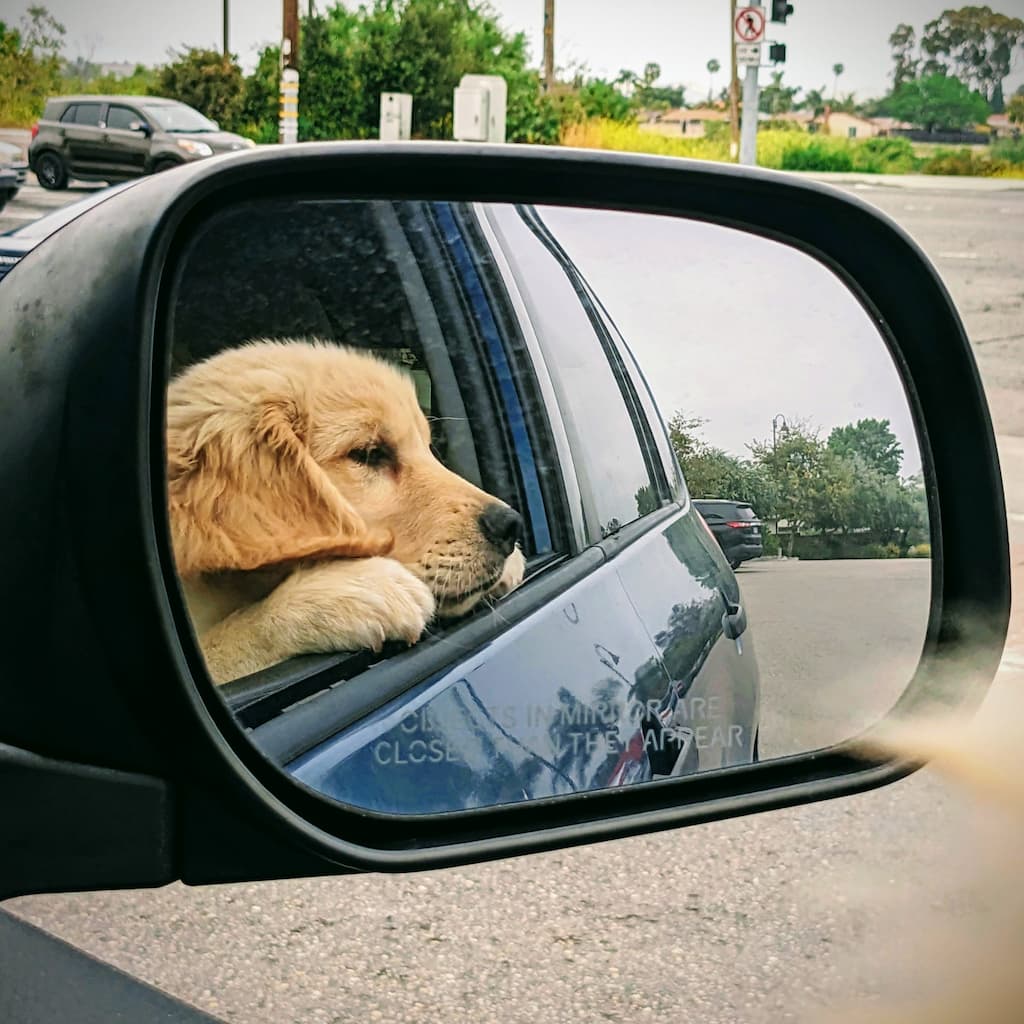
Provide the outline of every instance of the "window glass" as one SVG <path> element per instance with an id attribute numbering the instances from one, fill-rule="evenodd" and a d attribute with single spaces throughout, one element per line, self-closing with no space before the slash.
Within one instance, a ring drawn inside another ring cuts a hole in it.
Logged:
<path id="1" fill-rule="evenodd" d="M 83 103 L 77 105 L 73 108 L 74 112 L 73 120 L 75 124 L 83 126 L 99 126 L 100 122 L 100 116 L 102 105 L 98 103 Z M 62 120 L 68 120 L 72 119 L 67 116 Z"/>
<path id="2" fill-rule="evenodd" d="M 512 269 L 556 386 L 560 409 L 568 433 L 581 489 L 592 505 L 587 511 L 588 537 L 594 542 L 661 506 L 658 489 L 650 474 L 630 409 L 594 326 L 563 264 L 549 249 L 514 208 L 494 208 L 495 226 L 507 241 L 506 251 L 516 256 Z"/>
<path id="3" fill-rule="evenodd" d="M 113 105 L 109 107 L 106 122 L 108 129 L 128 130 L 133 123 L 137 123 L 141 121 L 140 116 L 133 110 L 127 107 Z"/>

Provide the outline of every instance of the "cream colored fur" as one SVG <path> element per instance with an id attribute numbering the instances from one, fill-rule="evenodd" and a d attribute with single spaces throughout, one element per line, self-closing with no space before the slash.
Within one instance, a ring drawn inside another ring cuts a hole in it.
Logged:
<path id="1" fill-rule="evenodd" d="M 181 374 L 169 386 L 167 428 L 168 488 L 172 545 L 192 618 L 212 678 L 219 684 L 301 654 L 381 647 L 388 639 L 415 643 L 433 618 L 461 616 L 481 600 L 503 595 L 521 582 L 525 563 L 518 547 L 506 558 L 480 533 L 479 514 L 497 500 L 445 468 L 431 452 L 429 425 L 420 410 L 411 380 L 399 369 L 359 351 L 308 341 L 257 342 L 221 353 Z"/>

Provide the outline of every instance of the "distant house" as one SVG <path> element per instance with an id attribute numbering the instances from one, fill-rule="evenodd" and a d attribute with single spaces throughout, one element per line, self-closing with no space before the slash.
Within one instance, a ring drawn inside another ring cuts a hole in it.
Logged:
<path id="1" fill-rule="evenodd" d="M 104 77 L 124 78 L 129 77 L 134 73 L 137 64 L 129 62 L 112 62 L 99 64 L 99 76 Z"/>
<path id="2" fill-rule="evenodd" d="M 792 110 L 787 112 L 777 113 L 759 113 L 759 122 L 788 122 L 809 130 L 815 119 L 813 112 L 806 110 Z"/>
<path id="3" fill-rule="evenodd" d="M 683 136 L 690 138 L 701 138 L 706 134 L 705 127 L 708 123 L 729 122 L 728 110 L 706 107 L 692 109 L 678 108 L 661 111 L 649 111 L 641 113 L 638 120 L 640 130 L 654 134 L 674 137 Z"/>
<path id="4" fill-rule="evenodd" d="M 915 127 L 912 124 L 893 117 L 874 117 L 869 119 L 877 126 L 880 135 L 887 135 L 893 132 L 911 130 Z"/>
<path id="5" fill-rule="evenodd" d="M 871 138 L 880 135 L 883 129 L 872 119 L 853 114 L 842 112 L 827 112 L 820 120 L 821 124 L 820 133 L 836 137 L 855 138 Z"/>
<path id="6" fill-rule="evenodd" d="M 1019 138 L 1021 135 L 1021 126 L 1012 123 L 1006 113 L 992 115 L 988 118 L 986 123 L 991 133 L 992 140 L 1007 138 Z"/>

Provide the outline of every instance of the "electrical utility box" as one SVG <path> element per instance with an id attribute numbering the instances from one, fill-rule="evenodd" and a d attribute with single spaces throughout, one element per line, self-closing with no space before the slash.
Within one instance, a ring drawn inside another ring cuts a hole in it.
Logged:
<path id="1" fill-rule="evenodd" d="M 464 75 L 455 91 L 454 100 L 453 136 L 458 141 L 497 142 L 506 142 L 507 82 L 500 75 Z"/>
<path id="2" fill-rule="evenodd" d="M 411 136 L 411 123 L 413 98 L 411 94 L 399 93 L 382 93 L 380 100 L 380 122 L 379 137 L 381 141 L 402 141 L 409 140 Z"/>

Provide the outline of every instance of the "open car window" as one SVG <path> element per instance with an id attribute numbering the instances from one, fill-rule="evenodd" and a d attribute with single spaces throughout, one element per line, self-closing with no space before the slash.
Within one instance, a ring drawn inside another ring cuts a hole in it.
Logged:
<path id="1" fill-rule="evenodd" d="M 199 229 L 181 265 L 169 311 L 171 376 L 224 350 L 261 340 L 310 340 L 358 349 L 400 366 L 412 379 L 420 407 L 429 421 L 433 451 L 447 468 L 519 511 L 524 521 L 522 544 L 529 578 L 571 553 L 562 508 L 561 471 L 548 434 L 548 416 L 532 378 L 531 365 L 505 290 L 474 223 L 475 213 L 468 206 L 448 203 L 330 202 L 258 201 L 258 213 L 243 203 Z M 252 725 L 259 725 L 301 699 L 389 659 L 402 645 L 386 645 L 382 652 L 293 660 L 220 687 L 225 699 Z M 431 631 L 441 637 L 462 624 Z"/>

